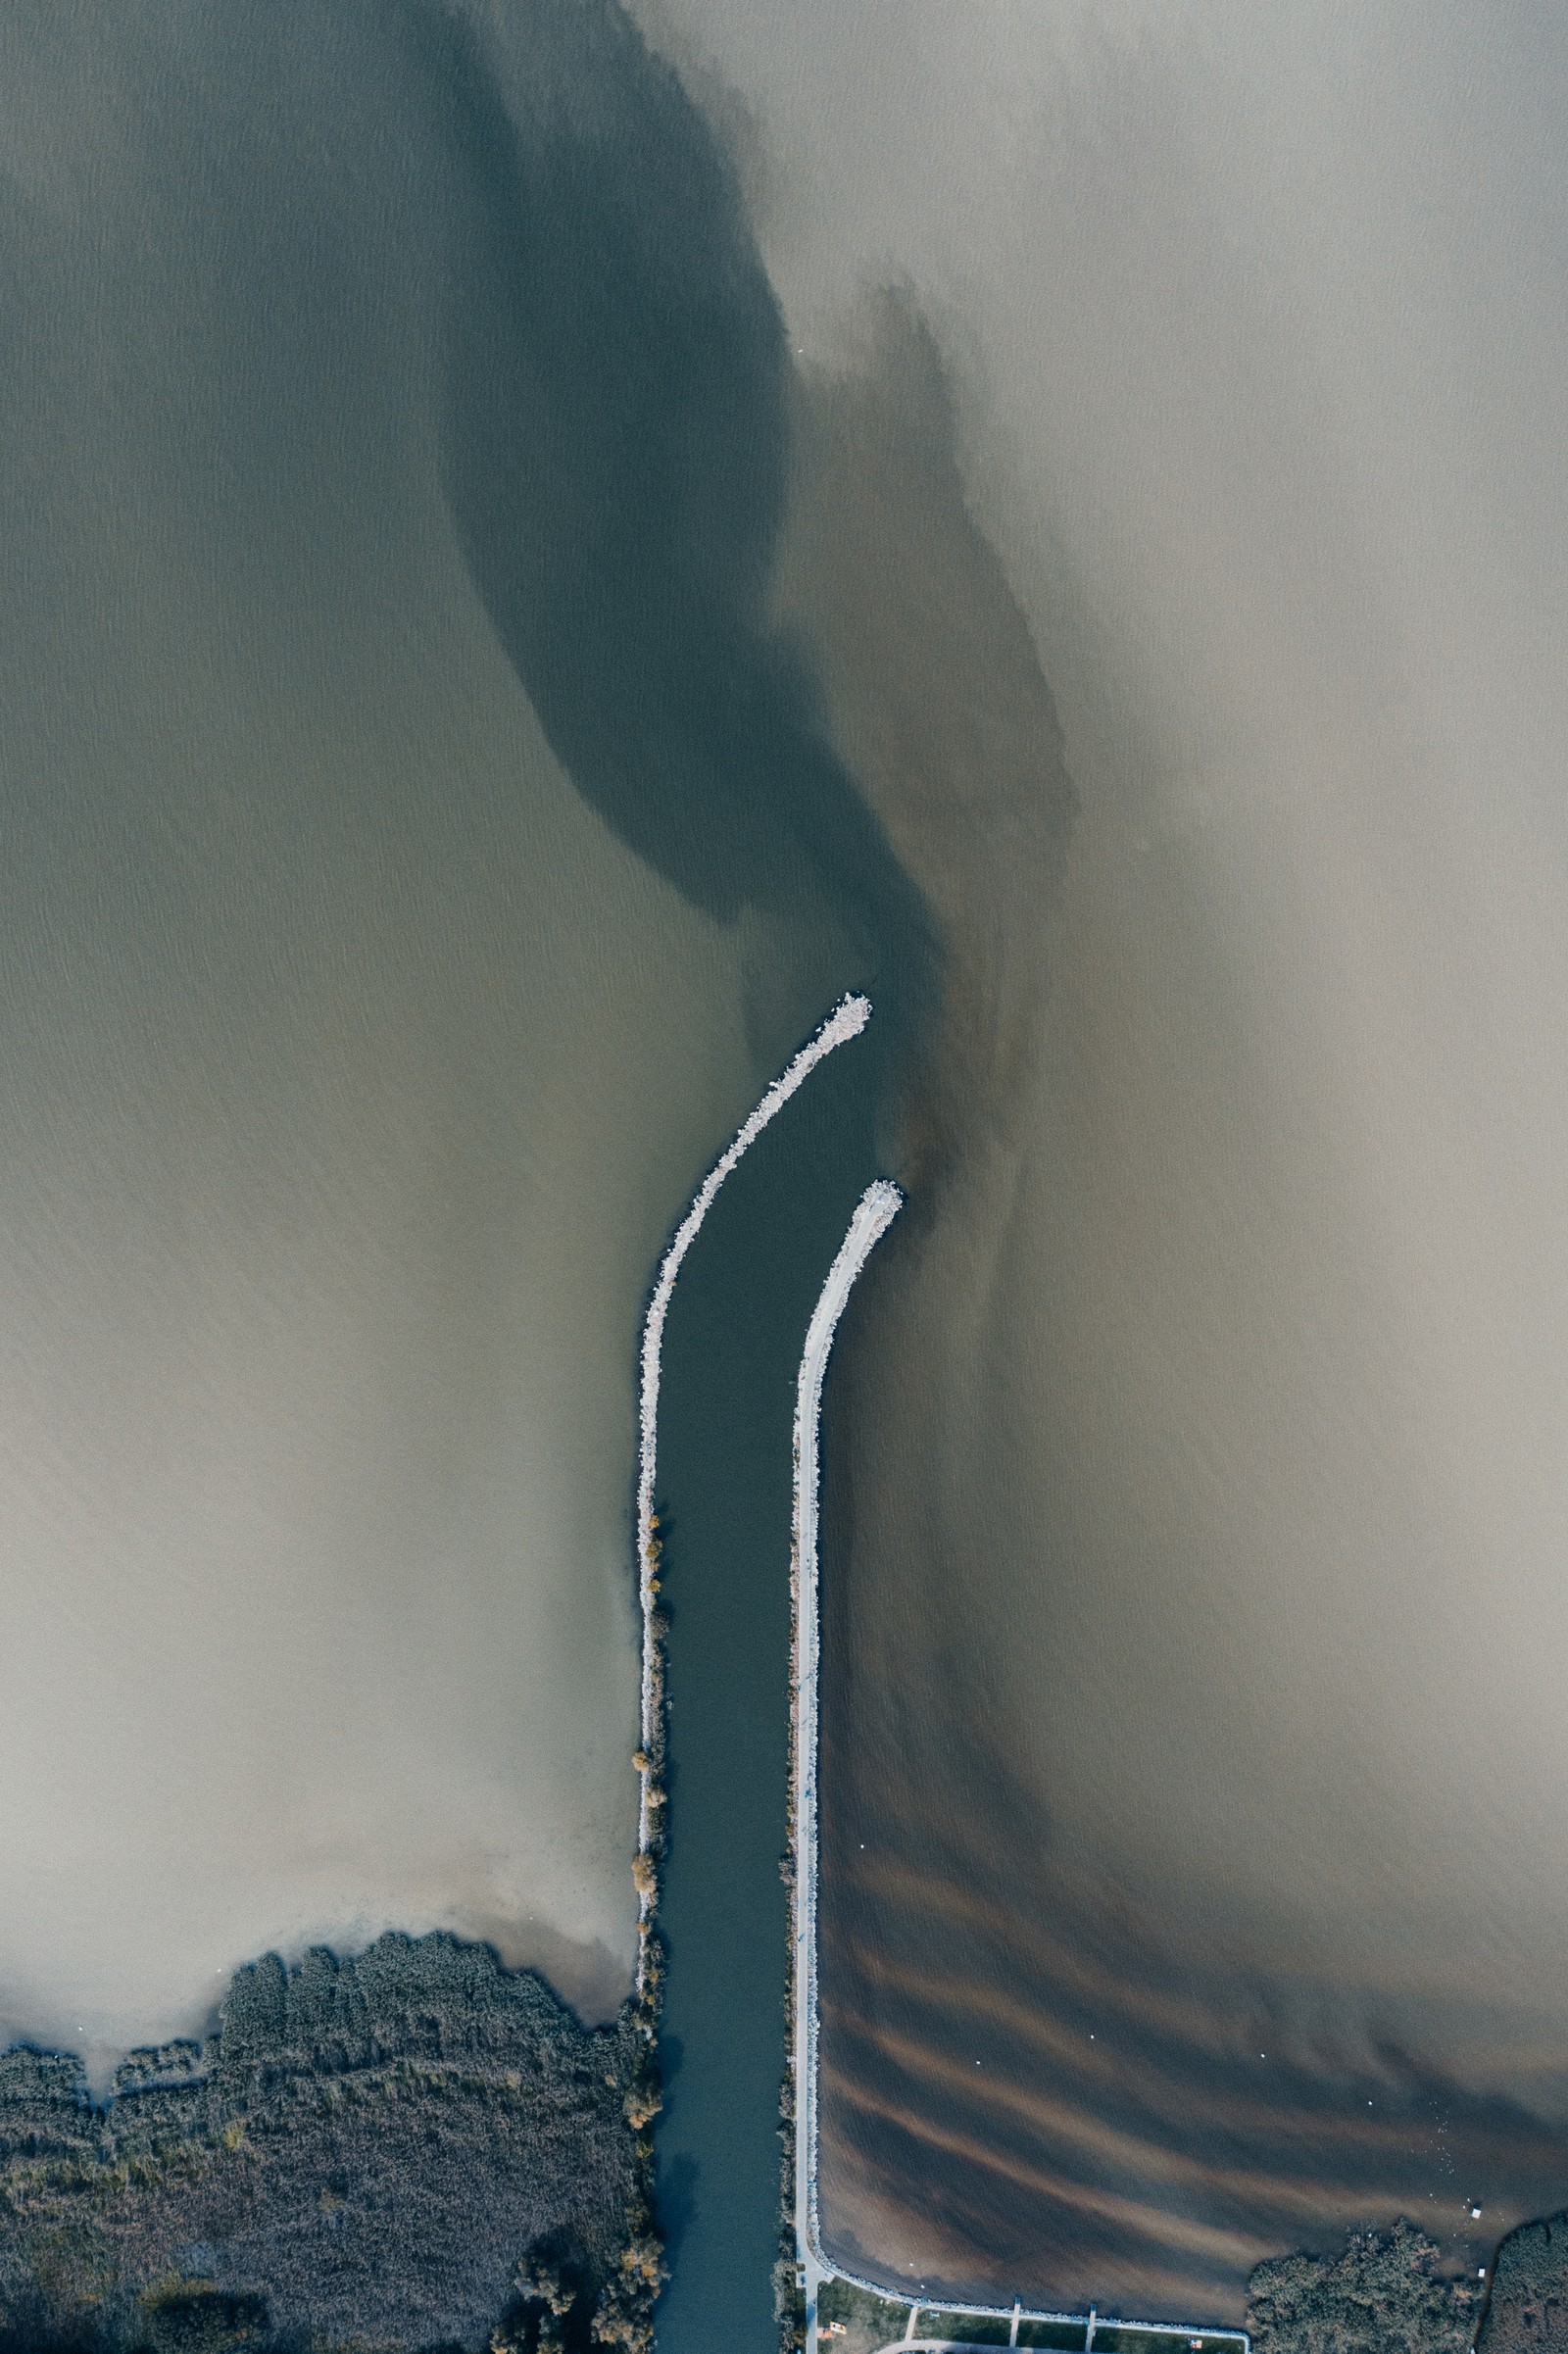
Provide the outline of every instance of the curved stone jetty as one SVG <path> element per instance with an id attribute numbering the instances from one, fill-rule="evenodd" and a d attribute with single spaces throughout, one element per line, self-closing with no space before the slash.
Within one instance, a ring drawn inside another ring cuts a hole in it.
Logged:
<path id="1" fill-rule="evenodd" d="M 922 2310 L 950 2323 L 1006 2324 L 1009 2344 L 1061 2343 L 1059 2331 L 1082 2329 L 1084 2349 L 1094 2349 L 1097 2330 L 1108 2330 L 1122 2350 L 1142 2337 L 1144 2354 L 1179 2347 L 1214 2349 L 1214 2354 L 1251 2354 L 1247 2331 L 1158 2323 L 1111 2322 L 1092 2310 L 1087 2316 L 928 2299 L 906 2305 L 898 2291 L 844 2271 L 822 2257 L 817 2203 L 817 1805 L 819 1676 L 818 1503 L 820 1413 L 824 1381 L 837 1326 L 871 1252 L 904 1204 L 901 1190 L 888 1180 L 876 1180 L 861 1197 L 824 1285 L 808 1328 L 798 1380 L 794 1442 L 791 1828 L 794 1871 L 791 2051 L 794 2108 L 794 2225 L 805 2354 L 819 2354 L 819 2301 L 824 2288 L 869 2301 L 890 2328 L 886 2354 L 989 2354 L 995 2336 L 916 2335 Z"/>
<path id="2" fill-rule="evenodd" d="M 877 1180 L 863 1193 L 825 1282 L 809 1325 L 798 1380 L 794 1437 L 792 1736 L 793 1747 L 792 1835 L 795 1853 L 793 1965 L 793 2065 L 796 2119 L 795 2204 L 798 2251 L 808 2272 L 817 2264 L 816 2165 L 817 1991 L 816 1985 L 816 1856 L 819 1643 L 818 1555 L 819 1430 L 823 1385 L 836 1330 L 853 1288 L 875 1246 L 903 1205 L 904 1195 L 891 1181 Z"/>
<path id="3" fill-rule="evenodd" d="M 855 992 L 846 995 L 765 1093 L 703 1181 L 663 1255 L 645 1315 L 640 1361 L 640 1419 L 637 1529 L 639 1591 L 643 1629 L 641 1693 L 640 1799 L 638 1836 L 640 1927 L 647 1933 L 658 1894 L 651 1857 L 654 1840 L 652 1784 L 662 1741 L 662 1655 L 655 1619 L 659 1550 L 654 1506 L 658 1449 L 658 1416 L 663 1333 L 677 1275 L 722 1184 L 748 1150 L 821 1060 L 865 1029 L 872 1010 L 868 998 Z M 647 1961 L 646 1934 L 640 1940 L 639 1988 L 644 1983 Z"/>

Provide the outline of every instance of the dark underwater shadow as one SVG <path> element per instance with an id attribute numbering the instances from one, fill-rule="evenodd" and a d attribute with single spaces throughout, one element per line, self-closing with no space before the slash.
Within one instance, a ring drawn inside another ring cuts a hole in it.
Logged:
<path id="1" fill-rule="evenodd" d="M 413 0 L 401 13 L 403 36 L 444 131 L 459 190 L 447 334 L 443 456 L 449 511 L 479 595 L 550 743 L 579 791 L 618 836 L 693 904 L 723 919 L 747 908 L 827 907 L 849 935 L 855 979 L 873 989 L 883 1019 L 917 1015 L 934 1002 L 937 949 L 925 906 L 829 742 L 808 667 L 768 621 L 768 598 L 790 472 L 790 365 L 784 330 L 728 161 L 670 71 L 607 0 L 528 0 L 509 18 L 509 37 L 526 64 L 511 74 L 464 19 Z"/>

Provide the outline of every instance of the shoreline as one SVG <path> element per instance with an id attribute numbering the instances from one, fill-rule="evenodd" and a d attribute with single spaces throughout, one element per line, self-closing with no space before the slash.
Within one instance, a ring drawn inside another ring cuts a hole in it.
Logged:
<path id="1" fill-rule="evenodd" d="M 874 1248 L 904 1205 L 905 1196 L 891 1180 L 877 1179 L 863 1193 L 824 1284 L 809 1324 L 798 1380 L 795 1419 L 792 1575 L 790 1860 L 793 1901 L 785 2114 L 793 2120 L 794 2317 L 785 2327 L 785 2342 L 819 2354 L 818 2307 L 822 2290 L 834 2282 L 896 2310 L 899 2326 L 889 2338 L 914 2354 L 953 2354 L 977 2343 L 981 2354 L 992 2341 L 918 2334 L 919 2315 L 1008 2325 L 1008 2344 L 1039 2342 L 1038 2331 L 1083 2330 L 1086 2354 L 1100 2329 L 1115 2332 L 1118 2347 L 1134 2332 L 1152 2342 L 1251 2354 L 1246 2329 L 1129 2320 L 1116 2317 L 967 2302 L 935 2294 L 910 2300 L 905 2291 L 843 2270 L 821 2254 L 817 2197 L 817 1802 L 819 1741 L 819 1589 L 818 1531 L 822 1392 L 837 1327 Z"/>

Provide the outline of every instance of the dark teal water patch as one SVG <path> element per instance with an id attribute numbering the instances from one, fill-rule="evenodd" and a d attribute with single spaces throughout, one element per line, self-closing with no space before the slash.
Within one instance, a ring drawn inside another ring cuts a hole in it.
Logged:
<path id="1" fill-rule="evenodd" d="M 667 1950 L 664 2025 L 665 2107 L 657 2137 L 659 2210 L 673 2275 L 658 2315 L 660 2354 L 760 2354 L 778 2340 L 771 2286 L 780 2218 L 779 2096 L 784 2074 L 788 1904 L 779 1867 L 787 1846 L 792 1436 L 796 1380 L 809 1317 L 859 1195 L 875 1173 L 875 1112 L 880 1046 L 874 1031 L 832 1054 L 753 1147 L 719 1193 L 676 1286 L 664 1342 L 658 1483 L 668 1640 L 670 1839 L 660 1921 Z"/>
<path id="2" fill-rule="evenodd" d="M 445 444 L 447 497 L 474 582 L 555 752 L 585 798 L 635 851 L 697 905 L 715 914 L 825 904 L 848 929 L 885 1019 L 930 1001 L 937 952 L 923 902 L 829 742 L 814 682 L 802 657 L 769 623 L 768 601 L 791 466 L 786 334 L 729 164 L 672 73 L 607 0 L 530 0 L 516 20 L 528 69 L 502 90 L 475 36 L 454 17 L 416 10 L 407 19 L 470 203 L 454 254 Z"/>

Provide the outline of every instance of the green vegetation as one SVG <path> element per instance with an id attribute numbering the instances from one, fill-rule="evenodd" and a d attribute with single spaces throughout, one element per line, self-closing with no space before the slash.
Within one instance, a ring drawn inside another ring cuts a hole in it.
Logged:
<path id="1" fill-rule="evenodd" d="M 1390 2233 L 1355 2233 L 1338 2258 L 1295 2256 L 1265 2262 L 1254 2270 L 1250 2284 L 1248 2322 L 1256 2354 L 1466 2354 L 1474 2338 L 1479 2306 L 1478 2283 L 1446 2277 L 1440 2269 L 1441 2250 L 1409 2222 L 1401 2220 Z"/>
<path id="2" fill-rule="evenodd" d="M 832 2324 L 841 2324 L 843 2333 L 823 2338 L 834 2354 L 874 2354 L 876 2349 L 904 2336 L 908 2317 L 908 2305 L 885 2298 L 836 2279 L 823 2284 L 818 2299 L 818 2333 L 824 2333 Z"/>
<path id="3" fill-rule="evenodd" d="M 595 2354 L 595 2350 L 648 2348 L 652 2301 L 664 2275 L 659 2241 L 644 2231 L 622 2248 L 614 2267 L 596 2266 L 568 2234 L 559 2233 L 535 2244 L 515 2270 L 507 2319 L 490 2339 L 491 2354 Z"/>
<path id="4" fill-rule="evenodd" d="M 291 1972 L 272 1956 L 235 1975 L 213 2037 L 132 2054 L 119 2071 L 107 2106 L 90 2103 L 75 2060 L 22 2049 L 0 2054 L 0 2354 L 403 2354 L 430 2347 L 548 2354 L 550 2349 L 646 2349 L 661 2263 L 649 2221 L 650 2125 L 658 2099 L 650 2013 L 630 2004 L 612 2028 L 586 2030 L 536 1976 L 505 1971 L 490 1950 L 445 1937 L 386 1937 L 353 1962 L 317 1951 Z"/>
<path id="5" fill-rule="evenodd" d="M 137 2300 L 134 2342 L 148 2354 L 227 2354 L 228 2349 L 259 2345 L 268 2328 L 265 2299 L 249 2294 L 228 2295 L 209 2281 L 175 2276 L 146 2291 Z"/>
<path id="6" fill-rule="evenodd" d="M 1568 2341 L 1568 2214 L 1561 2214 L 1522 2226 L 1501 2242 L 1494 2269 L 1492 2291 L 1479 2340 L 1480 2354 L 1537 2354 L 1540 2347 Z"/>
<path id="7" fill-rule="evenodd" d="M 918 2326 L 919 2335 L 945 2338 L 971 2344 L 1005 2345 L 1008 2341 L 1011 2320 L 983 2317 L 952 2311 L 922 2309 Z"/>

